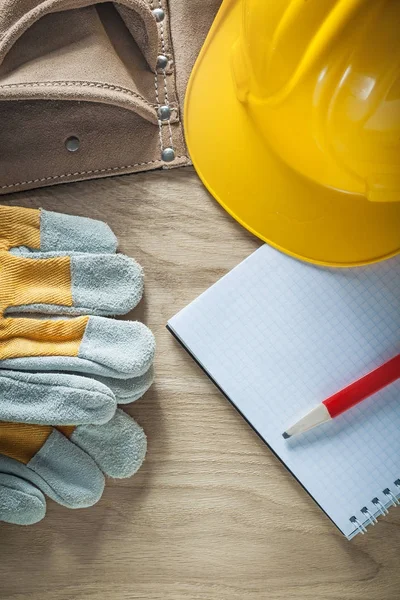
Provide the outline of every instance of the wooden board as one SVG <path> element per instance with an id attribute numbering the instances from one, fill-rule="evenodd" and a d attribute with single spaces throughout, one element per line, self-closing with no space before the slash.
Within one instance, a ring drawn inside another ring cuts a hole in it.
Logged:
<path id="1" fill-rule="evenodd" d="M 40 524 L 26 528 L 0 524 L 0 596 L 2 600 L 374 600 L 392 600 L 400 597 L 400 510 L 394 510 L 366 535 L 347 542 L 164 328 L 168 319 L 258 247 L 261 243 L 245 231 L 212 200 L 190 168 L 59 186 L 2 198 L 2 203 L 44 208 L 106 220 L 118 236 L 121 250 L 139 261 L 146 270 L 146 292 L 144 300 L 131 316 L 145 321 L 157 337 L 156 383 L 144 398 L 128 409 L 148 433 L 149 447 L 146 463 L 135 477 L 125 482 L 109 481 L 101 503 L 91 509 L 70 511 L 49 501 L 47 518 Z"/>

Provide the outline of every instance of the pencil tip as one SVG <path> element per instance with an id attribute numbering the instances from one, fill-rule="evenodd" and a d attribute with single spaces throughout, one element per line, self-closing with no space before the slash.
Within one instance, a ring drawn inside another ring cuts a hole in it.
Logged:
<path id="1" fill-rule="evenodd" d="M 289 435 L 286 431 L 284 433 L 283 431 L 282 437 L 285 439 L 287 439 L 291 437 L 290 433 Z"/>

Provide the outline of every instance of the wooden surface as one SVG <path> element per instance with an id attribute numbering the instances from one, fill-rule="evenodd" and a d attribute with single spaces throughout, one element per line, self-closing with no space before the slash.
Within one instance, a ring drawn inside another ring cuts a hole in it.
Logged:
<path id="1" fill-rule="evenodd" d="M 259 246 L 259 241 L 242 229 L 209 197 L 190 168 L 65 185 L 2 198 L 1 202 L 52 209 L 107 220 L 118 236 L 121 250 L 137 259 L 146 269 L 146 293 L 142 304 L 131 316 L 145 321 L 155 333 L 158 342 L 156 383 L 146 396 L 129 409 L 148 433 L 149 449 L 145 464 L 135 477 L 125 482 L 109 481 L 102 501 L 92 509 L 70 511 L 49 501 L 47 517 L 41 524 L 26 528 L 0 524 L 0 598 L 16 600 L 393 600 L 400 598 L 400 509 L 395 509 L 367 534 L 348 543 L 164 328 L 168 319 Z"/>

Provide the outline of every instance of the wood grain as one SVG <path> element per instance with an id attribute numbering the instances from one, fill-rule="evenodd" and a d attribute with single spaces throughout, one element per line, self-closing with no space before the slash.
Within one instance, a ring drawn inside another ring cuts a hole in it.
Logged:
<path id="1" fill-rule="evenodd" d="M 158 342 L 156 383 L 148 394 L 129 409 L 148 433 L 149 449 L 145 465 L 133 479 L 123 482 L 109 481 L 102 501 L 94 508 L 72 512 L 49 501 L 47 518 L 40 524 L 26 528 L 0 524 L 0 597 L 4 600 L 393 600 L 400 597 L 400 511 L 394 510 L 367 534 L 348 543 L 179 346 L 165 328 L 166 320 L 258 247 L 260 242 L 236 224 L 208 195 L 191 169 L 186 168 L 55 187 L 2 198 L 3 203 L 44 208 L 107 220 L 119 238 L 121 250 L 137 259 L 146 269 L 146 294 L 143 302 L 131 316 L 144 320 L 153 330 Z"/>

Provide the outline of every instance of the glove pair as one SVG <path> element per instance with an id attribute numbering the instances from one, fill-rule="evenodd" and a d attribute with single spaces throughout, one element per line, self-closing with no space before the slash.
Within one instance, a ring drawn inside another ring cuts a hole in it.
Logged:
<path id="1" fill-rule="evenodd" d="M 138 322 L 114 320 L 106 316 L 126 314 L 140 301 L 143 291 L 143 270 L 134 260 L 116 252 L 117 240 L 108 226 L 100 221 L 39 210 L 0 206 L 0 520 L 20 524 L 31 524 L 43 519 L 46 509 L 45 494 L 60 504 L 72 508 L 89 507 L 98 501 L 104 489 L 104 475 L 116 478 L 130 477 L 140 466 L 146 453 L 146 438 L 141 426 L 116 406 L 139 399 L 151 385 L 153 378 L 152 364 L 155 348 L 154 336 L 146 326 Z"/>

